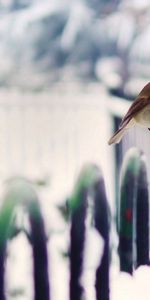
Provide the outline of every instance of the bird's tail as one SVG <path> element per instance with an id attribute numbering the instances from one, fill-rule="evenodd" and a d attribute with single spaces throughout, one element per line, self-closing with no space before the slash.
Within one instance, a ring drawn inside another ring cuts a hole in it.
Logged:
<path id="1" fill-rule="evenodd" d="M 109 145 L 116 143 L 119 143 L 121 140 L 123 136 L 127 130 L 127 129 L 128 128 L 125 127 L 121 128 L 112 136 L 108 142 Z"/>
<path id="2" fill-rule="evenodd" d="M 136 123 L 134 119 L 135 118 L 131 118 L 127 120 L 126 120 L 123 122 L 122 122 L 120 127 L 116 132 L 110 139 L 108 142 L 109 145 L 113 144 L 118 143 L 120 142 L 123 136 L 127 131 L 128 129 L 133 127 L 133 125 L 134 127 Z"/>

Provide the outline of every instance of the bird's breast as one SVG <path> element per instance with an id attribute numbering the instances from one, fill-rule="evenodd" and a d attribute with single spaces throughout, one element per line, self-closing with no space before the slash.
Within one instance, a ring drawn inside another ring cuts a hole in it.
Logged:
<path id="1" fill-rule="evenodd" d="M 134 116 L 134 118 L 136 122 L 139 125 L 143 127 L 150 127 L 150 105 L 148 105 L 144 108 Z"/>

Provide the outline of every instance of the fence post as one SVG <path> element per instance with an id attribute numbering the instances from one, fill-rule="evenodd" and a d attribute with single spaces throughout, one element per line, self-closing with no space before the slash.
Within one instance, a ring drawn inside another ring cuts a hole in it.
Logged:
<path id="1" fill-rule="evenodd" d="M 135 243 L 135 238 L 136 240 L 135 234 L 136 212 L 136 204 L 137 190 L 138 178 L 140 166 L 140 154 L 136 148 L 131 148 L 127 153 L 124 159 L 122 168 L 121 179 L 120 203 L 119 236 L 119 249 L 120 267 L 121 271 L 124 271 L 132 274 L 133 270 L 134 263 L 136 259 L 136 255 L 135 250 L 136 250 Z"/>
<path id="2" fill-rule="evenodd" d="M 108 206 L 104 187 L 104 183 L 101 172 L 95 165 L 87 165 L 81 172 L 78 178 L 73 192 L 70 198 L 71 220 L 71 238 L 70 261 L 70 300 L 82 300 L 83 288 L 81 285 L 80 280 L 82 272 L 84 244 L 85 236 L 85 220 L 87 211 L 87 207 L 88 203 L 87 198 L 90 192 L 94 203 L 93 214 L 93 219 L 95 223 L 95 226 L 104 239 L 105 243 L 103 256 L 102 259 L 101 264 L 98 268 L 96 274 L 96 300 L 109 300 L 109 227 L 108 225 L 109 221 L 108 210 Z"/>
<path id="3" fill-rule="evenodd" d="M 96 299 L 99 300 L 109 300 L 109 267 L 110 261 L 109 240 L 110 218 L 110 213 L 106 196 L 104 180 L 102 175 L 101 175 L 96 183 L 94 187 L 94 191 L 95 195 L 94 194 L 95 202 L 94 212 L 95 226 L 96 228 L 102 236 L 104 240 L 104 251 L 102 259 L 100 264 L 97 269 L 96 276 Z"/>
<path id="4" fill-rule="evenodd" d="M 141 157 L 139 174 L 138 179 L 137 193 L 136 210 L 136 240 L 137 254 L 137 258 L 136 267 L 143 265 L 149 264 L 149 205 L 148 184 L 147 171 L 146 167 L 145 158 L 143 155 Z"/>
<path id="5" fill-rule="evenodd" d="M 126 155 L 123 163 L 121 181 L 120 211 L 120 215 L 119 242 L 119 249 L 120 265 L 120 269 L 129 273 L 132 274 L 134 268 L 145 264 L 149 264 L 149 203 L 148 186 L 147 171 L 145 161 L 145 157 L 137 149 L 133 148 L 128 151 Z"/>
<path id="6" fill-rule="evenodd" d="M 0 211 L 0 300 L 6 300 L 5 293 L 4 284 L 4 280 L 5 264 L 6 254 L 7 240 L 9 239 L 9 235 L 12 223 L 12 217 L 15 209 L 19 204 L 23 205 L 28 212 L 31 226 L 31 241 L 33 250 L 34 272 L 34 300 L 50 300 L 49 290 L 48 267 L 48 261 L 46 243 L 46 239 L 43 220 L 38 202 L 37 196 L 33 188 L 30 183 L 26 180 L 22 179 L 16 179 L 9 183 L 6 191 Z"/>

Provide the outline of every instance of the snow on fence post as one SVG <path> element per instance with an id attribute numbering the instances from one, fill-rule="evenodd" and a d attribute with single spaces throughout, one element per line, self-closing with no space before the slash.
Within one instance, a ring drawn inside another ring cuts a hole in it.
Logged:
<path id="1" fill-rule="evenodd" d="M 34 289 L 34 300 L 50 300 L 49 288 L 48 267 L 48 260 L 46 244 L 46 239 L 43 220 L 40 209 L 38 201 L 37 196 L 31 184 L 27 180 L 23 179 L 15 179 L 9 183 L 4 196 L 2 205 L 0 209 L 0 300 L 6 300 L 5 294 L 4 279 L 5 265 L 7 242 L 10 234 L 10 230 L 12 230 L 12 219 L 15 208 L 19 205 L 23 205 L 28 213 L 30 222 L 31 230 L 31 236 L 30 238 L 33 251 Z"/>
<path id="2" fill-rule="evenodd" d="M 84 253 L 85 233 L 85 221 L 87 212 L 88 200 L 89 194 L 92 198 L 93 202 L 93 218 L 94 226 L 104 239 L 104 251 L 102 257 L 101 262 L 97 269 L 96 274 L 96 281 L 95 285 L 96 289 L 96 300 L 109 300 L 109 227 L 110 217 L 107 200 L 105 192 L 104 182 L 102 174 L 100 170 L 94 165 L 87 165 L 81 172 L 78 178 L 73 192 L 70 198 L 69 205 L 71 214 L 70 247 L 70 300 L 81 300 L 83 295 L 84 289 L 80 281 L 83 269 L 83 257 Z"/>

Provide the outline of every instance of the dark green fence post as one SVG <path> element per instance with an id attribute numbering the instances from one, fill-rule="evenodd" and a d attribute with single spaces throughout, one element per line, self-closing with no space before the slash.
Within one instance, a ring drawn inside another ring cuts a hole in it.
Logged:
<path id="1" fill-rule="evenodd" d="M 35 294 L 34 296 L 35 300 L 50 300 L 49 289 L 49 283 L 48 264 L 47 243 L 47 239 L 45 233 L 44 224 L 43 219 L 41 215 L 40 208 L 37 202 L 37 198 L 35 198 L 36 201 L 31 201 L 28 206 L 28 210 L 31 228 L 31 237 L 33 253 L 34 276 L 34 288 Z"/>
<path id="2" fill-rule="evenodd" d="M 100 264 L 97 269 L 96 276 L 96 284 L 95 282 L 96 290 L 96 299 L 99 300 L 109 300 L 110 296 L 109 295 L 109 267 L 110 261 L 109 240 L 110 218 L 110 213 L 109 209 L 105 190 L 105 186 L 102 174 L 96 183 L 94 187 L 94 193 L 95 203 L 94 212 L 95 226 L 96 228 L 102 236 L 104 240 L 104 250 L 102 259 Z"/>
<path id="3" fill-rule="evenodd" d="M 5 294 L 4 279 L 5 265 L 6 253 L 7 241 L 9 238 L 12 222 L 13 213 L 18 205 L 23 205 L 28 212 L 31 226 L 31 238 L 33 251 L 34 269 L 34 300 L 50 300 L 49 286 L 48 269 L 48 260 L 46 244 L 46 239 L 43 220 L 38 202 L 37 196 L 33 188 L 29 182 L 23 179 L 17 179 L 11 181 L 8 185 L 3 201 L 0 211 L 0 300 L 6 300 Z"/>
<path id="4" fill-rule="evenodd" d="M 94 165 L 89 165 L 82 170 L 78 179 L 76 183 L 75 188 L 72 195 L 70 199 L 71 219 L 71 242 L 70 265 L 70 300 L 82 300 L 84 288 L 81 285 L 80 280 L 82 272 L 83 264 L 84 247 L 85 233 L 85 221 L 87 210 L 88 201 L 87 200 L 89 193 L 92 198 L 94 203 L 93 208 L 93 219 L 95 223 L 95 227 L 104 239 L 105 244 L 104 247 L 104 251 L 101 263 L 97 270 L 96 275 L 96 296 L 97 300 L 109 300 L 109 235 L 108 206 L 105 193 L 104 182 L 100 170 Z"/>
<path id="5" fill-rule="evenodd" d="M 132 274 L 136 258 L 136 252 L 135 254 L 136 249 L 135 245 L 136 239 L 135 231 L 136 217 L 136 204 L 137 190 L 138 178 L 140 166 L 140 154 L 137 149 L 133 148 L 128 151 L 125 157 L 123 164 L 121 178 L 121 187 L 120 204 L 119 237 L 119 247 L 120 267 L 121 271 L 124 271 Z"/>
<path id="6" fill-rule="evenodd" d="M 148 186 L 147 171 L 144 157 L 142 154 L 141 158 L 139 174 L 138 179 L 137 193 L 136 210 L 136 217 L 137 215 L 136 222 L 136 237 L 137 257 L 137 267 L 141 265 L 148 265 L 149 263 L 149 203 Z"/>
<path id="7" fill-rule="evenodd" d="M 120 217 L 119 224 L 120 222 L 119 235 L 119 247 L 120 267 L 122 271 L 128 272 L 132 274 L 134 268 L 145 264 L 149 264 L 149 206 L 148 183 L 146 166 L 144 157 L 137 149 L 133 148 L 128 151 L 123 163 L 122 171 L 121 184 L 120 211 Z"/>
<path id="8" fill-rule="evenodd" d="M 84 246 L 85 236 L 85 220 L 87 205 L 86 207 L 87 195 L 87 189 L 83 188 L 78 196 L 81 198 L 81 202 L 79 203 L 78 207 L 76 207 L 72 215 L 71 229 L 70 234 L 71 241 L 70 248 L 70 271 L 71 275 L 70 280 L 70 299 L 73 300 L 78 300 L 82 298 L 83 290 L 82 286 L 80 282 L 80 278 L 82 273 L 83 257 Z"/>
<path id="9" fill-rule="evenodd" d="M 69 205 L 71 212 L 71 219 L 70 242 L 70 300 L 81 300 L 82 298 L 83 292 L 83 288 L 80 282 L 80 278 L 82 273 L 83 263 L 83 256 L 85 237 L 85 220 L 87 208 L 87 199 L 89 182 L 90 178 L 88 178 L 89 174 L 86 174 L 86 171 L 82 171 L 75 185 L 75 187 L 71 197 L 70 198 Z"/>

